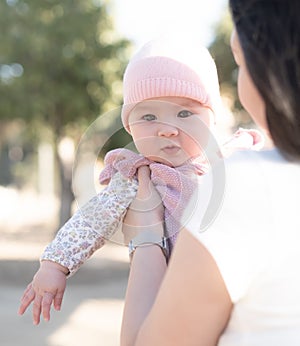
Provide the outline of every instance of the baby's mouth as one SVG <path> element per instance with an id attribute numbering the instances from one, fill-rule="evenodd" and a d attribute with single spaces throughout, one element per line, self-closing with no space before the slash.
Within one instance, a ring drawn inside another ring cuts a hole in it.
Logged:
<path id="1" fill-rule="evenodd" d="M 165 152 L 167 154 L 174 154 L 178 152 L 181 148 L 179 146 L 175 145 L 168 145 L 164 147 L 163 146 L 162 151 Z"/>

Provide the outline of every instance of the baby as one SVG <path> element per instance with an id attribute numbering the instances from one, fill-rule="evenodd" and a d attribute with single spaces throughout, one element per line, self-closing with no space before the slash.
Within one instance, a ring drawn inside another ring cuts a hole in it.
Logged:
<path id="1" fill-rule="evenodd" d="M 121 116 L 124 127 L 131 134 L 138 153 L 125 149 L 117 149 L 108 153 L 105 158 L 105 167 L 100 176 L 100 183 L 109 185 L 76 212 L 72 218 L 60 229 L 55 238 L 46 248 L 41 257 L 41 265 L 33 280 L 24 292 L 18 313 L 23 314 L 33 301 L 33 319 L 35 324 L 39 323 L 41 313 L 46 321 L 50 319 L 50 308 L 53 303 L 55 309 L 60 309 L 66 283 L 66 278 L 74 274 L 86 260 L 114 234 L 122 222 L 128 207 L 135 197 L 138 185 L 137 176 L 138 168 L 147 164 L 150 168 L 151 179 L 161 196 L 165 209 L 165 234 L 167 241 L 168 258 L 173 248 L 180 226 L 179 220 L 193 192 L 201 181 L 201 177 L 209 168 L 209 163 L 204 152 L 210 139 L 212 129 L 221 110 L 221 104 L 216 66 L 212 58 L 206 48 L 165 40 L 156 40 L 145 44 L 131 59 L 125 72 L 123 81 L 124 99 Z M 257 149 L 261 144 L 261 136 L 256 130 L 238 132 L 225 146 L 226 151 L 238 148 Z"/>

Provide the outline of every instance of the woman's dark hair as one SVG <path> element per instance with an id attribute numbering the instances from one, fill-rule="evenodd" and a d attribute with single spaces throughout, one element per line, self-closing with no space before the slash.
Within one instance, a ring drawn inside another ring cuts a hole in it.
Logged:
<path id="1" fill-rule="evenodd" d="M 300 160 L 300 0 L 229 0 L 231 13 L 245 58 L 246 64 L 253 81 L 264 100 L 266 107 L 266 115 L 270 133 L 275 144 L 288 159 Z"/>

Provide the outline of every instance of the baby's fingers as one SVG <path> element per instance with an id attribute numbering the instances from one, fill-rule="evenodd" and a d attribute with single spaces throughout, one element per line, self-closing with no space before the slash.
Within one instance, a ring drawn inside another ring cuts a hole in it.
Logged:
<path id="1" fill-rule="evenodd" d="M 138 169 L 138 177 L 139 185 L 137 193 L 137 198 L 144 200 L 149 198 L 151 195 L 151 189 L 150 170 L 148 166 L 143 166 Z"/>
<path id="2" fill-rule="evenodd" d="M 21 298 L 21 303 L 18 312 L 18 314 L 23 315 L 26 310 L 30 304 L 34 301 L 35 297 L 35 292 L 32 287 L 32 284 L 29 284 L 24 292 L 22 297 Z"/>
<path id="3" fill-rule="evenodd" d="M 33 316 L 33 323 L 36 325 L 38 325 L 40 321 L 40 317 L 42 309 L 42 302 L 43 298 L 42 296 L 37 294 L 35 297 L 33 304 L 33 308 L 32 312 Z"/>
<path id="4" fill-rule="evenodd" d="M 55 295 L 54 300 L 54 307 L 58 312 L 61 308 L 62 303 L 64 292 L 64 291 L 60 292 L 59 292 Z"/>
<path id="5" fill-rule="evenodd" d="M 49 321 L 50 319 L 50 311 L 53 300 L 53 294 L 49 292 L 45 292 L 43 296 L 41 306 L 42 304 L 42 314 L 45 321 Z"/>

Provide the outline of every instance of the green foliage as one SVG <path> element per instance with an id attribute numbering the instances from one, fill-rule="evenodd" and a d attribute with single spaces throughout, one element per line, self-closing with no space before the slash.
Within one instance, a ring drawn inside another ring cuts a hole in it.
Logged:
<path id="1" fill-rule="evenodd" d="M 209 48 L 212 54 L 215 59 L 217 66 L 219 75 L 219 79 L 221 84 L 225 83 L 234 84 L 235 80 L 233 80 L 232 72 L 235 70 L 235 64 L 233 60 L 232 53 L 230 47 L 230 38 L 232 30 L 232 24 L 230 16 L 227 10 L 217 25 L 215 31 L 215 38 Z"/>
<path id="2" fill-rule="evenodd" d="M 31 136 L 29 142 L 36 140 L 53 141 L 60 181 L 61 201 L 60 226 L 70 217 L 72 197 L 71 193 L 71 170 L 58 155 L 57 145 L 60 138 L 67 134 L 77 140 L 89 124 L 101 114 L 120 105 L 122 98 L 120 85 L 122 76 L 128 59 L 127 50 L 130 45 L 128 40 L 117 38 L 114 32 L 106 0 L 2 0 L 0 4 L 0 29 L 2 33 L 0 51 L 0 130 L 15 119 L 22 119 L 25 124 L 25 132 Z M 7 142 L 7 136 L 0 136 L 0 161 L 12 170 L 12 163 L 9 154 L 13 152 L 15 144 Z M 8 174 L 5 180 L 0 177 L 0 182 L 11 183 L 11 178 Z M 24 170 L 24 160 L 18 164 Z M 26 143 L 25 139 L 21 144 L 23 151 Z"/>
<path id="3" fill-rule="evenodd" d="M 243 110 L 237 95 L 237 82 L 238 68 L 233 57 L 230 45 L 230 39 L 233 28 L 233 26 L 230 14 L 227 9 L 215 29 L 215 38 L 209 48 L 210 51 L 215 60 L 218 71 L 221 93 L 232 99 L 232 110 L 235 115 L 236 125 L 237 127 L 244 126 L 252 121 L 247 113 Z"/>
<path id="4" fill-rule="evenodd" d="M 62 135 L 66 125 L 78 121 L 90 121 L 103 112 L 109 107 L 118 105 L 121 100 L 121 95 L 113 90 L 114 86 L 120 81 L 127 61 L 126 48 L 130 45 L 127 40 L 115 39 L 111 21 L 105 3 L 88 0 L 67 0 L 63 1 L 53 0 L 30 0 L 26 1 L 18 0 L 8 0 L 0 2 L 0 26 L 2 34 L 0 52 L 0 90 L 1 96 L 0 119 L 22 118 L 28 120 L 39 119 L 51 126 L 57 136 Z"/>

